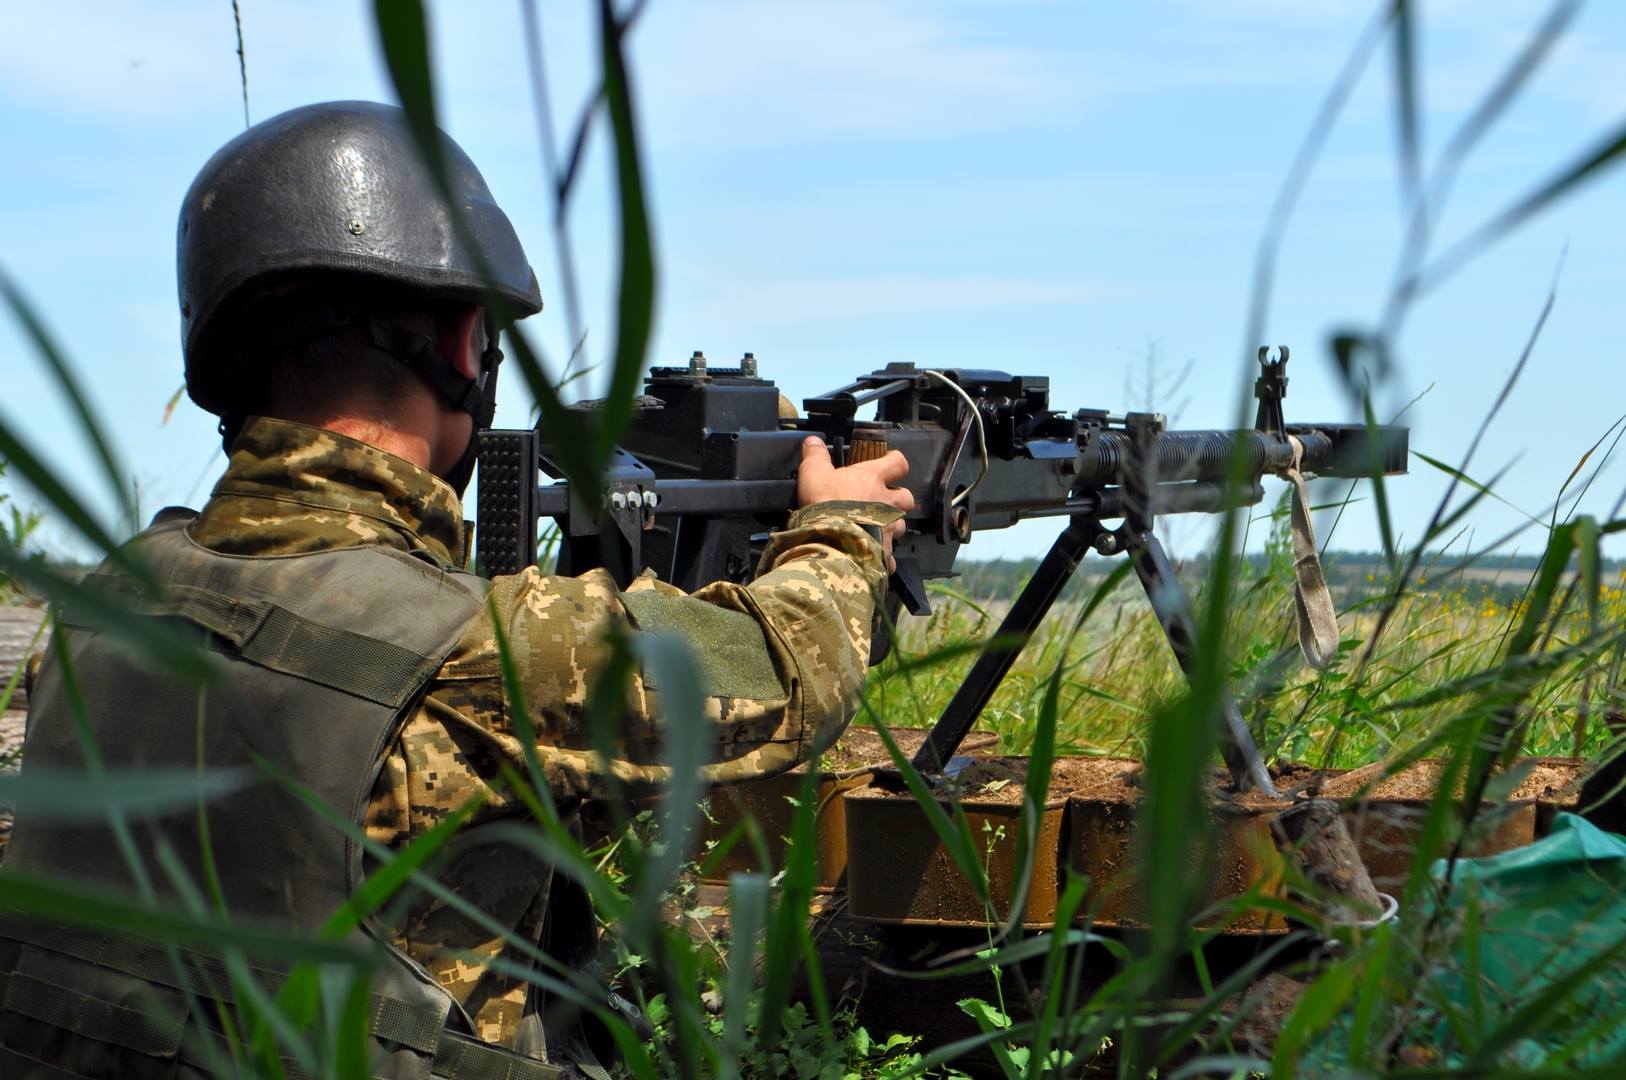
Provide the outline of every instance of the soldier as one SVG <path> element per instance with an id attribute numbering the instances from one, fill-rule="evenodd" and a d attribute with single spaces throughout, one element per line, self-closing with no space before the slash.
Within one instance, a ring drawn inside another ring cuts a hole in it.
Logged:
<path id="1" fill-rule="evenodd" d="M 451 219 L 397 109 L 365 102 L 301 107 L 252 127 L 216 153 L 195 179 L 179 215 L 178 268 L 188 394 L 220 419 L 230 463 L 201 512 L 165 510 L 131 546 L 165 586 L 163 595 L 130 595 L 138 610 L 200 628 L 225 675 L 201 691 L 152 672 L 68 614 L 36 684 L 25 755 L 28 767 L 84 767 L 74 721 L 76 684 L 107 767 L 269 764 L 360 826 L 348 837 L 282 784 L 258 783 L 210 805 L 206 830 L 221 887 L 232 914 L 313 931 L 351 894 L 367 866 L 364 842 L 399 849 L 478 795 L 485 800 L 435 877 L 483 917 L 418 894 L 386 925 L 370 921 L 361 932 L 388 945 L 392 962 L 373 977 L 375 1075 L 548 1077 L 600 1071 L 579 1024 L 547 1022 L 546 1002 L 511 966 L 529 963 L 497 930 L 510 931 L 574 962 L 592 942 L 591 910 L 545 865 L 481 835 L 524 811 L 500 776 L 504 763 L 524 771 L 524 753 L 504 695 L 493 616 L 512 645 L 546 781 L 563 813 L 575 812 L 619 786 L 650 793 L 662 783 L 658 692 L 635 674 L 615 759 L 594 755 L 584 724 L 585 700 L 611 655 L 605 633 L 653 622 L 678 627 L 710 655 L 705 692 L 716 747 L 704 779 L 721 783 L 783 771 L 835 737 L 856 709 L 891 539 L 910 503 L 901 454 L 836 470 L 819 440 L 809 439 L 798 478 L 800 508 L 771 540 L 752 584 L 716 583 L 689 597 L 646 575 L 621 592 L 602 570 L 567 579 L 531 571 L 487 582 L 464 571 L 468 539 L 459 499 L 474 464 L 475 432 L 491 423 L 499 350 L 486 287 L 521 318 L 541 309 L 537 283 L 515 232 L 466 154 L 446 140 L 452 184 L 492 278 L 487 280 Z M 180 979 L 159 946 L 0 915 L 0 1075 L 201 1076 L 230 986 L 217 960 L 193 957 L 195 979 Z M 133 890 L 111 831 L 28 820 L 17 822 L 7 867 Z M 161 899 L 182 895 L 156 858 L 165 844 L 195 883 L 207 880 L 195 815 L 140 824 L 133 838 Z"/>

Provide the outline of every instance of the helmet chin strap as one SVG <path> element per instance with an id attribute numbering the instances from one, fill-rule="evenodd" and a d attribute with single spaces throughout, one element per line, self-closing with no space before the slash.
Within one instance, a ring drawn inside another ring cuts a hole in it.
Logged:
<path id="1" fill-rule="evenodd" d="M 481 356 L 481 368 L 483 385 L 484 423 L 477 415 L 467 446 L 459 459 L 443 478 L 454 490 L 461 501 L 471 479 L 478 456 L 482 432 L 489 429 L 494 411 L 498 367 L 504 356 L 495 343 L 496 335 L 488 319 L 488 337 L 486 347 Z"/>
<path id="2" fill-rule="evenodd" d="M 217 427 L 217 431 L 221 437 L 222 449 L 229 457 L 233 445 L 240 434 L 248 418 L 246 414 L 240 413 L 230 413 L 220 417 Z"/>
<path id="3" fill-rule="evenodd" d="M 433 340 L 426 335 L 386 324 L 369 316 L 368 327 L 372 346 L 402 363 L 417 374 L 455 408 L 467 412 L 473 417 L 477 431 L 491 427 L 495 408 L 495 374 L 503 355 L 490 335 L 480 359 L 480 373 L 475 379 L 464 378 L 440 355 Z"/>
<path id="4" fill-rule="evenodd" d="M 486 315 L 487 342 L 480 358 L 479 375 L 474 379 L 463 378 L 440 354 L 428 336 L 384 324 L 375 318 L 369 318 L 369 332 L 373 346 L 408 366 L 455 408 L 468 413 L 474 419 L 474 427 L 465 451 L 444 477 L 461 499 L 471 479 L 478 455 L 480 432 L 489 429 L 494 418 L 497 375 L 503 355 L 496 343 L 497 335 L 493 319 Z"/>
<path id="5" fill-rule="evenodd" d="M 454 490 L 461 501 L 470 481 L 477 461 L 480 443 L 480 431 L 476 430 L 471 433 L 467 446 L 459 459 L 442 479 Z"/>

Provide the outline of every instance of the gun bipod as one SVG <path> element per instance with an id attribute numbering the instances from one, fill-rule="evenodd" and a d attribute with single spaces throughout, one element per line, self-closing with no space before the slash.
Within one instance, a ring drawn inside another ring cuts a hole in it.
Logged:
<path id="1" fill-rule="evenodd" d="M 1013 664 L 1103 530 L 1095 515 L 1076 515 L 1061 532 L 981 653 L 913 760 L 914 768 L 929 775 L 941 773 Z"/>
<path id="2" fill-rule="evenodd" d="M 1179 665 L 1189 678 L 1193 671 L 1195 631 L 1188 600 L 1164 550 L 1150 528 L 1137 528 L 1131 519 L 1115 530 L 1106 530 L 1094 515 L 1077 515 L 1060 534 L 978 658 L 911 763 L 925 775 L 941 774 L 1023 649 L 1091 549 L 1103 555 L 1127 554 Z M 1222 755 L 1233 776 L 1237 790 L 1255 790 L 1274 798 L 1276 790 L 1231 695 L 1222 693 L 1219 731 Z"/>

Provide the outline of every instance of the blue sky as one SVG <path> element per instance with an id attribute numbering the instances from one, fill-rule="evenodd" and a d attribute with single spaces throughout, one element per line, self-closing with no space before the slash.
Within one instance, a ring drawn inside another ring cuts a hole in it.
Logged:
<path id="1" fill-rule="evenodd" d="M 1255 248 L 1272 199 L 1327 86 L 1377 5 L 1375 0 L 1164 0 L 1154 3 L 771 3 L 651 1 L 632 38 L 633 85 L 644 131 L 660 264 L 655 362 L 678 362 L 698 347 L 719 363 L 749 349 L 796 400 L 893 360 L 1050 374 L 1057 407 L 1145 407 L 1148 352 L 1164 377 L 1191 372 L 1163 405 L 1183 427 L 1227 425 L 1244 384 L 1244 327 Z M 68 350 L 140 485 L 143 505 L 201 501 L 222 464 L 212 420 L 187 403 L 161 423 L 181 374 L 173 278 L 175 210 L 193 172 L 243 124 L 229 4 L 150 1 L 6 6 L 0 13 L 0 263 L 21 282 Z M 1378 392 L 1382 410 L 1429 391 L 1409 412 L 1414 448 L 1455 462 L 1516 360 L 1566 250 L 1555 309 L 1522 381 L 1486 438 L 1472 472 L 1486 477 L 1512 462 L 1498 489 L 1511 505 L 1484 505 L 1471 519 L 1481 544 L 1544 509 L 1583 453 L 1622 414 L 1618 322 L 1626 292 L 1626 175 L 1608 175 L 1522 228 L 1423 300 L 1399 340 L 1399 375 Z M 1287 233 L 1264 339 L 1294 347 L 1289 418 L 1353 419 L 1326 356 L 1329 333 L 1378 320 L 1403 235 L 1389 56 L 1382 52 L 1357 88 Z M 477 161 L 526 241 L 549 307 L 529 325 L 556 361 L 568 348 L 517 3 L 465 0 L 431 6 L 444 124 Z M 1441 248 L 1531 188 L 1626 117 L 1626 4 L 1592 2 L 1522 98 L 1467 162 L 1437 231 Z M 242 0 L 252 117 L 256 120 L 311 100 L 391 97 L 364 4 Z M 1546 10 L 1544 3 L 1442 0 L 1420 5 L 1424 161 L 1432 159 Z M 616 245 L 604 138 L 596 138 L 569 226 L 582 280 L 590 357 L 608 349 Z M 97 493 L 90 455 L 10 322 L 0 324 L 4 417 Z M 541 3 L 556 123 L 564 127 L 589 90 L 595 43 L 588 3 Z M 1444 481 L 1422 464 L 1394 486 L 1399 531 L 1419 533 Z M 973 555 L 1041 551 L 1053 524 L 978 537 Z M 1378 536 L 1365 505 L 1341 524 L 1334 546 L 1373 548 Z M 1626 482 L 1626 469 L 1609 468 L 1581 508 L 1606 513 Z M 523 424 L 529 407 L 511 378 L 498 422 Z"/>

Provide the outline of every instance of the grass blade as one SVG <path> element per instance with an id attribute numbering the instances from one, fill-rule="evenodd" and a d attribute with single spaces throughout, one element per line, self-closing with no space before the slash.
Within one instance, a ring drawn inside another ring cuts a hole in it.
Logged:
<path id="1" fill-rule="evenodd" d="M 733 874 L 729 886 L 730 938 L 724 999 L 724 1019 L 721 1052 L 723 1078 L 738 1077 L 740 1072 L 740 1053 L 744 1046 L 748 1015 L 752 1000 L 752 986 L 756 973 L 755 958 L 757 938 L 765 923 L 768 900 L 768 878 L 761 874 Z"/>
<path id="2" fill-rule="evenodd" d="M 1399 150 L 1402 204 L 1413 204 L 1420 196 L 1419 108 L 1416 57 L 1416 22 L 1414 9 L 1409 0 L 1392 0 L 1394 79 Z"/>
<path id="3" fill-rule="evenodd" d="M 0 548 L 0 570 L 28 587 L 78 625 L 107 634 L 161 670 L 179 679 L 206 685 L 221 675 L 221 666 L 212 654 L 199 647 L 195 640 L 175 631 L 161 620 L 138 615 L 103 590 L 84 585 L 50 568 L 42 559 L 23 557 Z"/>
<path id="4" fill-rule="evenodd" d="M 255 773 L 247 768 L 204 771 L 176 768 L 105 771 L 93 779 L 84 772 L 52 768 L 41 762 L 20 773 L 0 776 L 0 803 L 9 803 L 31 820 L 73 824 L 102 823 L 110 813 L 160 817 L 168 813 L 195 808 L 199 800 L 216 799 L 251 786 Z"/>
<path id="5" fill-rule="evenodd" d="M 494 279 L 487 256 L 477 243 L 453 192 L 436 112 L 427 29 L 421 0 L 374 0 L 375 23 L 386 66 L 417 146 L 438 186 L 459 240 L 469 251 L 487 282 Z M 486 304 L 504 326 L 506 339 L 539 408 L 548 438 L 548 447 L 584 499 L 597 499 L 600 486 L 597 482 L 604 458 L 595 454 L 594 445 L 580 418 L 565 407 L 546 374 L 537 352 L 511 318 L 507 302 L 498 294 L 488 289 Z"/>
<path id="6" fill-rule="evenodd" d="M 596 449 L 599 461 L 607 460 L 631 416 L 632 402 L 643 368 L 651 331 L 656 280 L 651 236 L 638 147 L 632 98 L 622 45 L 623 25 L 618 22 L 610 0 L 599 0 L 600 28 L 605 100 L 614 142 L 619 220 L 620 258 L 616 337 L 608 396 L 599 418 Z"/>
<path id="7" fill-rule="evenodd" d="M 1626 120 L 1606 133 L 1589 148 L 1534 189 L 1476 228 L 1449 249 L 1419 270 L 1410 286 L 1412 292 L 1419 295 L 1437 287 L 1504 236 L 1512 232 L 1559 200 L 1614 166 L 1626 148 Z"/>
<path id="8" fill-rule="evenodd" d="M 671 779 L 663 796 L 660 814 L 660 851 L 644 865 L 634 893 L 630 916 L 634 921 L 651 920 L 642 932 L 652 933 L 662 897 L 670 887 L 688 856 L 700 815 L 699 804 L 703 794 L 702 768 L 713 737 L 701 704 L 703 698 L 698 670 L 685 642 L 671 635 L 639 634 L 633 645 L 652 677 L 651 682 L 660 687 L 664 758 Z"/>
<path id="9" fill-rule="evenodd" d="M 116 457 L 104 436 L 104 427 L 97 419 L 66 358 L 44 325 L 43 321 L 5 269 L 0 267 L 0 294 L 52 374 L 59 388 L 70 403 L 84 435 L 91 444 L 102 467 L 109 487 L 131 527 L 137 526 L 130 488 Z"/>
<path id="10" fill-rule="evenodd" d="M 103 889 L 79 887 L 10 869 L 0 869 L 0 903 L 19 912 L 69 924 L 107 930 L 160 943 L 171 943 L 212 953 L 234 949 L 272 961 L 336 964 L 357 968 L 370 968 L 378 959 L 371 952 L 351 944 L 290 935 L 285 927 L 260 927 L 240 920 L 229 923 L 170 908 L 136 904 Z"/>

